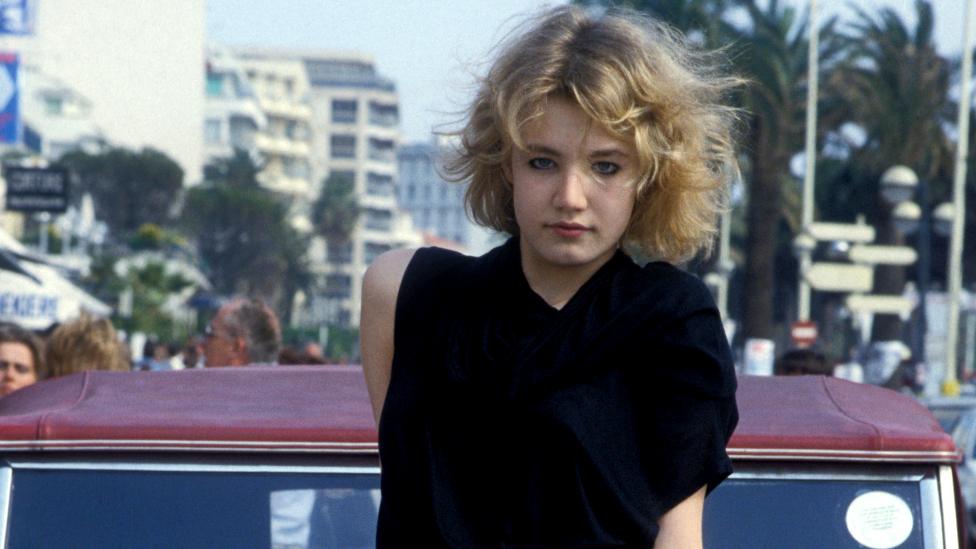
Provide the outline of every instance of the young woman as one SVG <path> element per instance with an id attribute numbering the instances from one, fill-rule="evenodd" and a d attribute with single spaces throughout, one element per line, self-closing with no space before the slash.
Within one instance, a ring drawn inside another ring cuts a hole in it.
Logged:
<path id="1" fill-rule="evenodd" d="M 364 369 L 379 427 L 383 493 L 377 537 L 379 546 L 460 547 L 622 545 L 689 548 L 700 546 L 704 494 L 732 472 L 724 447 L 736 423 L 734 370 L 719 315 L 704 284 L 671 265 L 709 247 L 725 194 L 724 176 L 735 163 L 729 133 L 734 113 L 719 102 L 736 80 L 717 76 L 670 31 L 656 22 L 618 11 L 594 17 L 579 8 L 563 7 L 541 14 L 502 46 L 471 107 L 450 173 L 469 182 L 466 203 L 476 221 L 512 236 L 505 244 L 476 259 L 436 248 L 392 251 L 375 260 L 364 280 L 361 341 Z M 656 259 L 641 269 L 631 256 Z"/>
<path id="2" fill-rule="evenodd" d="M 43 345 L 40 339 L 31 332 L 15 324 L 0 321 L 0 365 L 3 375 L 0 385 L 0 396 L 5 396 L 17 390 L 35 383 L 45 377 L 45 371 L 43 357 Z"/>

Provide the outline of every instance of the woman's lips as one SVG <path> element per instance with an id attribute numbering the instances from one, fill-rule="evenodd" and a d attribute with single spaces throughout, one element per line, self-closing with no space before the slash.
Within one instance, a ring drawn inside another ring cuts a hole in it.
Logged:
<path id="1" fill-rule="evenodd" d="M 581 236 L 592 229 L 582 224 L 565 222 L 564 222 L 550 224 L 549 227 L 558 235 L 567 238 L 577 238 Z"/>

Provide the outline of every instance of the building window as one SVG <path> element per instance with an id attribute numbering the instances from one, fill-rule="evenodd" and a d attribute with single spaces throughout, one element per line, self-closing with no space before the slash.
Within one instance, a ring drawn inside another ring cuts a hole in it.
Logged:
<path id="1" fill-rule="evenodd" d="M 221 120 L 217 119 L 207 119 L 205 122 L 205 142 L 208 144 L 219 144 L 222 140 L 222 127 Z"/>
<path id="2" fill-rule="evenodd" d="M 223 97 L 223 76 L 219 73 L 208 73 L 206 78 L 206 94 L 210 97 Z"/>
<path id="3" fill-rule="evenodd" d="M 327 243 L 327 259 L 329 263 L 336 264 L 348 264 L 352 262 L 352 255 L 353 249 L 351 241 L 346 243 L 338 244 Z"/>
<path id="4" fill-rule="evenodd" d="M 369 159 L 384 162 L 389 162 L 391 163 L 395 161 L 395 149 L 393 140 L 373 138 L 370 138 L 368 142 L 368 155 Z"/>
<path id="5" fill-rule="evenodd" d="M 367 242 L 364 245 L 364 261 L 368 264 L 372 263 L 375 258 L 381 254 L 392 249 L 392 245 Z"/>
<path id="6" fill-rule="evenodd" d="M 392 212 L 388 210 L 376 209 L 369 208 L 365 210 L 365 227 L 368 229 L 382 231 L 389 231 L 392 226 Z"/>
<path id="7" fill-rule="evenodd" d="M 284 171 L 286 176 L 299 179 L 308 179 L 310 175 L 310 169 L 308 164 L 305 160 L 299 159 L 286 159 L 284 162 Z"/>
<path id="8" fill-rule="evenodd" d="M 331 158 L 355 158 L 356 154 L 356 139 L 354 135 L 332 135 L 330 141 Z"/>
<path id="9" fill-rule="evenodd" d="M 371 101 L 369 104 L 369 123 L 375 125 L 385 127 L 389 127 L 396 126 L 398 122 L 398 109 L 397 105 L 387 105 Z"/>
<path id="10" fill-rule="evenodd" d="M 346 100 L 332 99 L 332 123 L 355 123 L 357 118 L 357 100 Z"/>
<path id="11" fill-rule="evenodd" d="M 331 178 L 339 179 L 350 182 L 355 183 L 355 172 L 351 170 L 331 170 L 329 176 Z"/>
<path id="12" fill-rule="evenodd" d="M 386 197 L 387 196 L 393 196 L 393 180 L 392 176 L 373 173 L 367 173 L 367 180 L 366 193 L 369 195 Z"/>
<path id="13" fill-rule="evenodd" d="M 331 298 L 349 298 L 352 294 L 352 280 L 349 275 L 341 274 L 330 274 L 326 276 L 325 292 L 325 296 Z"/>

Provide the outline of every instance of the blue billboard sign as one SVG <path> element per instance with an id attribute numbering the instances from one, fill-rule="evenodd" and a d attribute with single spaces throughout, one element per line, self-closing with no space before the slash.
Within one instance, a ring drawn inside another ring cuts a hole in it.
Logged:
<path id="1" fill-rule="evenodd" d="M 34 33 L 33 24 L 33 6 L 34 0 L 0 0 L 0 35 L 6 34 L 13 35 L 30 35 Z"/>
<path id="2" fill-rule="evenodd" d="M 0 53 L 0 143 L 7 144 L 14 144 L 19 142 L 20 118 L 18 84 L 18 73 L 19 61 L 16 53 Z"/>

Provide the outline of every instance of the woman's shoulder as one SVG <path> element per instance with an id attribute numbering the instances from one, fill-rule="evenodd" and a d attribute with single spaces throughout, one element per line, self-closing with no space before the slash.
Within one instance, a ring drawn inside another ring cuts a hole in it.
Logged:
<path id="1" fill-rule="evenodd" d="M 697 276 L 679 268 L 670 263 L 659 261 L 653 261 L 638 270 L 636 276 L 643 290 L 655 296 L 654 300 L 660 300 L 679 309 L 692 310 L 715 307 L 714 299 L 711 292 L 702 280 Z"/>

